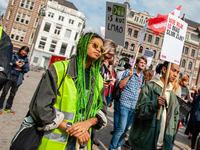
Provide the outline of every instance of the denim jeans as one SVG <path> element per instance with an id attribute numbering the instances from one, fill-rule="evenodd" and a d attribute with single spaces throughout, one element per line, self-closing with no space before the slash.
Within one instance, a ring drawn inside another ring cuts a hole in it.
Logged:
<path id="1" fill-rule="evenodd" d="M 120 108 L 119 113 L 120 113 L 119 116 L 119 120 L 116 130 L 115 130 L 112 138 L 110 144 L 109 150 L 116 149 L 121 146 L 123 140 L 127 131 L 128 131 L 128 128 L 132 122 L 134 113 L 134 109 L 131 109 L 121 105 L 118 107 Z"/>
<path id="2" fill-rule="evenodd" d="M 109 91 L 106 97 L 107 107 L 110 103 L 112 98 L 112 93 Z M 109 97 L 109 95 L 110 95 L 110 96 Z"/>
<path id="3" fill-rule="evenodd" d="M 115 100 L 114 101 L 114 130 L 113 131 L 115 132 L 117 128 L 119 122 L 120 114 L 120 102 Z"/>

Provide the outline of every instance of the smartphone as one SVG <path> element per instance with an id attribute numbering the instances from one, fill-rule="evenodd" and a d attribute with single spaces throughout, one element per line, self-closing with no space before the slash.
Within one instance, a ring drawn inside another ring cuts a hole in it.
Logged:
<path id="1" fill-rule="evenodd" d="M 103 81 L 108 82 L 113 81 L 113 79 L 112 79 L 108 79 Z"/>

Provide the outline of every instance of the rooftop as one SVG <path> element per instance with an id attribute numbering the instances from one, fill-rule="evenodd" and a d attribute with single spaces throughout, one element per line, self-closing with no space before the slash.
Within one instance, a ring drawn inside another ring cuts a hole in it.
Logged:
<path id="1" fill-rule="evenodd" d="M 78 10 L 74 5 L 74 4 L 68 1 L 64 0 L 52 0 L 50 1 L 54 1 L 58 2 L 58 4 L 65 6 L 78 11 Z"/>

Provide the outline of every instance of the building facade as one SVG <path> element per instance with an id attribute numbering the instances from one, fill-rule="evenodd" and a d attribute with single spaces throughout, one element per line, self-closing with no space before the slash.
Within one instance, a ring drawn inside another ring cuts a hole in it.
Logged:
<path id="1" fill-rule="evenodd" d="M 71 3 L 64 0 L 51 0 L 53 1 L 48 1 L 47 5 L 45 9 L 46 15 L 43 19 L 40 27 L 36 42 L 34 48 L 32 57 L 31 61 L 31 65 L 32 65 L 45 68 L 49 66 L 48 65 L 52 55 L 57 56 L 61 56 L 67 58 L 69 58 L 72 54 L 76 53 L 76 46 L 77 44 L 83 29 L 85 25 L 85 15 L 81 12 Z"/>
<path id="2" fill-rule="evenodd" d="M 9 35 L 12 41 L 13 45 L 13 50 L 20 50 L 18 49 L 25 45 L 29 47 L 31 47 L 37 26 L 38 22 L 38 13 L 41 7 L 45 5 L 46 0 L 10 0 L 4 17 L 3 24 L 4 31 Z"/>
<path id="3" fill-rule="evenodd" d="M 160 55 L 164 38 L 164 34 L 162 33 L 156 36 L 150 28 L 147 28 L 145 36 L 142 44 L 138 47 L 138 44 L 140 39 L 141 34 L 144 26 L 147 20 L 154 17 L 150 15 L 147 11 L 140 12 L 129 7 L 127 11 L 127 19 L 126 34 L 125 43 L 124 47 L 120 46 L 117 47 L 117 52 L 120 59 L 120 64 L 119 64 L 122 68 L 125 63 L 130 61 L 130 58 L 134 58 L 136 54 L 137 50 L 137 47 L 139 50 L 139 55 L 137 56 L 142 56 L 144 52 L 145 49 L 148 49 L 154 51 L 154 54 L 151 66 L 147 67 L 148 68 L 154 70 L 156 67 L 157 62 L 160 61 Z M 187 75 L 189 76 L 191 85 L 197 84 L 196 83 L 196 78 L 192 78 L 197 74 L 195 70 L 197 69 L 198 70 L 197 66 L 199 63 L 199 57 L 197 57 L 197 56 L 199 49 L 199 43 L 197 27 L 198 23 L 195 23 L 187 19 L 184 19 L 188 24 L 187 32 L 186 37 L 184 44 L 182 56 L 181 58 L 180 69 L 179 79 L 183 76 Z M 196 64 L 197 61 L 198 64 Z"/>

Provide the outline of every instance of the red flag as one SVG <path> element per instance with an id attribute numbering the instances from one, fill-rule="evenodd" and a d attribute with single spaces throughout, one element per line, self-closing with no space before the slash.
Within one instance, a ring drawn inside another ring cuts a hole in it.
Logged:
<path id="1" fill-rule="evenodd" d="M 156 36 L 161 33 L 164 33 L 165 32 L 168 16 L 169 15 L 164 15 L 158 14 L 156 18 L 152 18 L 147 20 L 149 28 L 153 31 Z M 177 18 L 180 14 L 180 10 L 182 5 L 179 6 L 179 7 L 174 10 L 171 14 L 177 16 Z"/>

